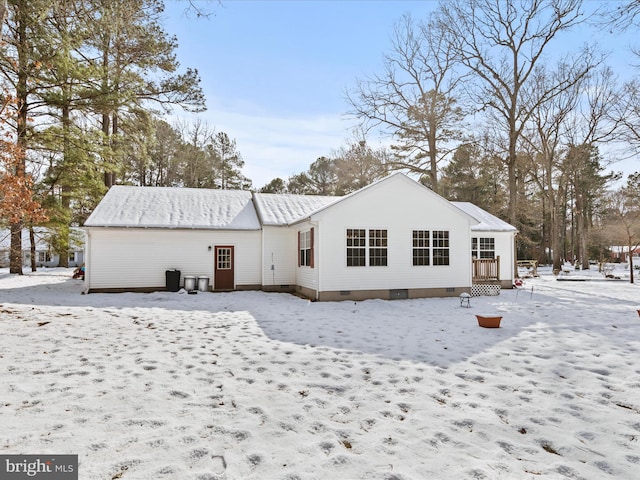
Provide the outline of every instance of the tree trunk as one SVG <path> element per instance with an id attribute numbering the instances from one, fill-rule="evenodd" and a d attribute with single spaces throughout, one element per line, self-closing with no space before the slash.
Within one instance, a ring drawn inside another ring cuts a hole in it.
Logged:
<path id="1" fill-rule="evenodd" d="M 437 160 L 438 160 L 437 152 L 437 148 L 436 131 L 430 128 L 428 142 L 429 147 L 430 167 L 430 177 L 431 187 L 433 191 L 440 194 L 441 193 L 438 187 Z"/>
<path id="2" fill-rule="evenodd" d="M 58 266 L 68 268 L 69 266 L 68 258 L 69 242 L 69 232 L 68 223 L 60 228 L 57 228 L 58 241 L 59 251 L 57 252 L 59 256 L 59 262 Z M 70 157 L 71 155 L 69 138 L 70 134 L 70 108 L 67 102 L 62 108 L 63 146 L 63 152 L 64 162 L 68 164 L 71 162 Z M 70 211 L 70 205 L 69 188 L 63 182 L 61 186 L 61 203 L 62 211 L 66 213 Z M 66 97 L 68 102 L 69 96 Z"/>
<path id="3" fill-rule="evenodd" d="M 589 270 L 588 247 L 588 220 L 585 214 L 584 198 L 582 194 L 576 194 L 576 200 L 575 204 L 576 210 L 576 214 L 575 218 L 576 224 L 576 241 L 578 256 L 577 261 L 583 270 Z"/>
<path id="4" fill-rule="evenodd" d="M 581 263 L 581 270 L 589 270 L 590 268 L 588 246 L 588 238 L 589 234 L 588 221 L 583 214 L 582 222 L 583 220 L 583 225 L 581 229 L 581 236 L 580 240 L 581 244 L 581 252 L 582 256 Z"/>
<path id="5" fill-rule="evenodd" d="M 516 137 L 515 118 L 510 120 L 509 145 L 509 149 L 507 161 L 509 194 L 508 203 L 508 218 L 510 224 L 517 227 L 517 174 L 516 169 L 517 155 L 516 144 L 517 138 Z"/>
<path id="6" fill-rule="evenodd" d="M 113 152 L 111 150 L 111 122 L 110 113 L 107 106 L 105 109 L 102 114 L 102 130 L 107 157 L 103 159 L 104 167 L 104 184 L 109 188 L 114 185 L 115 181 L 113 172 L 110 172 Z M 108 95 L 109 91 L 109 48 L 107 43 L 103 51 L 102 66 L 103 73 L 102 86 L 103 94 Z"/>
<path id="7" fill-rule="evenodd" d="M 561 185 L 554 191 L 552 172 L 550 167 L 547 176 L 547 189 L 549 193 L 550 227 L 550 245 L 552 252 L 552 268 L 553 272 L 560 272 L 562 265 L 562 237 L 563 217 L 562 212 L 559 206 L 563 197 L 563 188 Z"/>
<path id="8" fill-rule="evenodd" d="M 19 68 L 16 86 L 17 116 L 16 125 L 17 145 L 26 150 L 26 141 L 28 116 L 28 92 L 27 83 L 28 77 L 27 68 L 29 51 L 28 51 L 26 27 L 27 20 L 24 18 L 16 18 L 18 46 L 18 60 Z M 11 237 L 10 268 L 10 273 L 22 275 L 22 235 L 23 221 L 21 218 L 19 221 L 10 223 Z M 26 158 L 17 168 L 16 175 L 24 174 L 26 170 Z M 17 8 L 17 13 L 24 10 L 20 8 Z"/>
<path id="9" fill-rule="evenodd" d="M 22 222 L 10 224 L 11 238 L 10 245 L 10 273 L 21 275 L 23 274 L 22 267 Z"/>
<path id="10" fill-rule="evenodd" d="M 35 235 L 34 230 L 32 224 L 29 228 L 30 248 L 30 257 L 31 271 L 34 272 L 37 270 L 36 246 Z"/>
<path id="11" fill-rule="evenodd" d="M 631 246 L 631 242 L 629 242 L 629 259 L 630 279 L 630 283 L 634 284 L 634 273 L 633 254 L 633 248 L 636 248 Z"/>

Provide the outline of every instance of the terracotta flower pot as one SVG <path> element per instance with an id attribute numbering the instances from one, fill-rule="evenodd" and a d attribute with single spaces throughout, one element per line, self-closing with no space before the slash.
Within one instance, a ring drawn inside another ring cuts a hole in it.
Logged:
<path id="1" fill-rule="evenodd" d="M 489 328 L 499 328 L 502 317 L 503 316 L 476 315 L 477 320 L 480 327 Z"/>

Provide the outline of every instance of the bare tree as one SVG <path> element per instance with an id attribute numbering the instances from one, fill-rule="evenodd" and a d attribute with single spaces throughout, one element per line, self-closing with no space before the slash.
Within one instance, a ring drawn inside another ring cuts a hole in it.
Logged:
<path id="1" fill-rule="evenodd" d="M 616 124 L 610 121 L 610 110 L 616 103 L 615 78 L 610 68 L 602 68 L 592 72 L 548 101 L 532 109 L 529 123 L 522 136 L 522 144 L 529 154 L 532 163 L 530 172 L 542 195 L 547 220 L 543 225 L 543 230 L 548 238 L 553 257 L 553 269 L 558 272 L 561 267 L 562 248 L 567 207 L 565 200 L 568 187 L 580 189 L 573 192 L 576 203 L 574 207 L 580 211 L 574 211 L 576 220 L 583 268 L 589 268 L 588 258 L 586 254 L 587 237 L 590 229 L 590 213 L 593 203 L 590 199 L 594 191 L 602 186 L 601 166 L 593 163 L 598 157 L 591 154 L 595 145 L 614 139 Z M 532 78 L 534 87 L 545 90 L 566 76 L 562 62 L 555 71 L 548 71 L 543 65 L 537 68 Z"/>
<path id="2" fill-rule="evenodd" d="M 451 44 L 445 41 L 441 25 L 433 21 L 427 23 L 414 21 L 408 14 L 395 26 L 392 39 L 392 51 L 384 57 L 385 72 L 358 82 L 357 87 L 347 95 L 347 99 L 353 109 L 351 113 L 362 121 L 362 126 L 370 128 L 379 127 L 395 137 L 398 143 L 393 148 L 396 154 L 390 167 L 428 175 L 431 188 L 437 190 L 439 164 L 452 148 L 449 142 L 461 138 L 463 111 L 457 104 L 455 91 L 460 79 L 454 72 L 455 63 Z"/>
<path id="3" fill-rule="evenodd" d="M 640 0 L 627 0 L 622 2 L 610 2 L 602 13 L 603 25 L 612 30 L 624 30 L 635 27 L 640 27 Z"/>
<path id="4" fill-rule="evenodd" d="M 615 119 L 615 111 L 619 109 L 618 103 L 621 99 L 619 94 L 616 75 L 611 68 L 605 67 L 594 69 L 577 84 L 580 88 L 580 101 L 576 104 L 575 113 L 572 117 L 573 121 L 568 130 L 569 140 L 573 145 L 584 144 L 600 144 L 620 139 L 619 125 L 624 119 Z"/>
<path id="5" fill-rule="evenodd" d="M 215 130 L 199 117 L 196 117 L 192 122 L 180 121 L 174 126 L 181 138 L 181 144 L 176 153 L 177 161 L 180 165 L 179 174 L 182 180 L 180 186 L 191 188 L 214 188 L 215 182 L 215 167 L 213 164 L 213 158 L 206 153 L 207 145 L 211 145 L 215 137 Z"/>
<path id="6" fill-rule="evenodd" d="M 541 194 L 543 210 L 543 241 L 548 238 L 552 259 L 554 272 L 559 272 L 562 265 L 562 244 L 566 207 L 563 201 L 566 195 L 567 182 L 562 172 L 561 163 L 567 124 L 579 100 L 579 89 L 577 83 L 573 88 L 567 89 L 552 99 L 532 109 L 529 123 L 522 136 L 523 150 L 529 152 L 528 156 L 531 162 L 530 173 Z M 550 83 L 555 83 L 558 72 L 551 72 L 544 66 L 540 66 L 536 71 L 532 80 L 536 87 L 545 90 Z"/>
<path id="7" fill-rule="evenodd" d="M 619 126 L 619 130 L 622 140 L 628 144 L 636 154 L 640 151 L 640 81 L 634 79 L 624 84 L 621 90 L 619 99 L 613 103 L 614 108 L 610 113 L 613 120 Z"/>
<path id="8" fill-rule="evenodd" d="M 619 178 L 613 172 L 605 176 L 604 171 L 608 162 L 598 154 L 599 146 L 618 139 L 619 123 L 611 119 L 619 99 L 615 75 L 610 68 L 606 67 L 593 71 L 585 77 L 581 101 L 574 116 L 575 123 L 569 127 L 569 151 L 585 152 L 579 156 L 584 157 L 578 166 L 571 169 L 570 177 L 574 189 L 576 226 L 579 257 L 582 269 L 590 269 L 588 247 L 594 211 L 597 204 L 597 200 L 608 182 Z"/>
<path id="9" fill-rule="evenodd" d="M 560 33 L 568 30 L 584 21 L 580 0 L 533 0 L 527 3 L 514 0 L 452 0 L 443 3 L 440 12 L 440 22 L 462 63 L 473 73 L 473 83 L 469 83 L 469 93 L 481 110 L 485 112 L 488 120 L 498 122 L 504 135 L 505 161 L 508 172 L 509 203 L 508 216 L 510 222 L 516 224 L 517 190 L 516 166 L 518 142 L 535 108 L 551 100 L 565 90 L 570 88 L 592 68 L 591 57 L 576 54 L 573 60 L 567 62 L 566 75 L 542 89 L 531 88 L 536 66 L 543 61 L 543 55 L 549 48 L 554 38 Z"/>
<path id="10" fill-rule="evenodd" d="M 360 189 L 387 175 L 388 151 L 384 148 L 375 149 L 368 145 L 364 138 L 359 140 L 353 140 L 350 145 L 341 147 L 333 156 L 334 160 L 334 165 L 337 183 L 334 192 L 335 195 L 345 195 Z"/>
<path id="11" fill-rule="evenodd" d="M 184 9 L 183 12 L 185 16 L 190 17 L 191 15 L 195 15 L 197 19 L 202 18 L 209 19 L 213 14 L 215 17 L 215 12 L 204 7 L 208 4 L 213 4 L 219 7 L 223 6 L 223 0 L 187 0 L 187 5 Z M 183 0 L 173 0 L 176 2 L 183 2 Z"/>
<path id="12" fill-rule="evenodd" d="M 630 273 L 630 283 L 634 283 L 634 274 L 633 251 L 640 247 L 640 173 L 636 172 L 628 177 L 627 185 L 619 190 L 612 192 L 609 198 L 609 217 L 605 223 L 605 227 L 609 232 L 609 238 L 619 239 L 617 240 L 628 248 Z"/>

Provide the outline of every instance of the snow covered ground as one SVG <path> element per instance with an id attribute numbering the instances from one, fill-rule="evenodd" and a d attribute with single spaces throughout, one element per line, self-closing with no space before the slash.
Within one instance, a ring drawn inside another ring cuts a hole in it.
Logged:
<path id="1" fill-rule="evenodd" d="M 291 295 L 257 292 L 211 293 L 81 294 L 83 281 L 71 279 L 71 269 L 50 269 L 18 277 L 0 269 L 0 452 L 7 454 L 79 454 L 80 479 L 305 479 L 638 479 L 640 473 L 640 287 L 624 281 L 605 280 L 595 272 L 569 272 L 591 280 L 558 282 L 546 269 L 519 290 L 503 290 L 499 296 L 471 298 L 471 308 L 461 308 L 458 298 L 360 302 L 312 303 Z M 477 326 L 476 313 L 497 313 L 503 316 L 501 329 L 484 329 Z"/>

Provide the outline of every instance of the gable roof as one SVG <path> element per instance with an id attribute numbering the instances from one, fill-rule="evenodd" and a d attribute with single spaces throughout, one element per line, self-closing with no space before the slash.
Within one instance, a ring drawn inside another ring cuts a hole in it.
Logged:
<path id="1" fill-rule="evenodd" d="M 343 197 L 331 196 L 301 195 L 285 194 L 272 194 L 254 193 L 254 202 L 260 219 L 263 225 L 278 225 L 282 226 L 287 225 L 320 209 L 335 202 L 339 201 Z"/>
<path id="2" fill-rule="evenodd" d="M 481 223 L 471 226 L 471 231 L 497 231 L 514 232 L 518 230 L 515 227 L 493 215 L 472 203 L 468 202 L 450 202 L 455 206 L 475 218 Z"/>
<path id="3" fill-rule="evenodd" d="M 514 227 L 470 202 L 451 202 L 399 171 L 340 198 L 333 196 L 252 193 L 247 191 L 162 187 L 112 186 L 85 223 L 84 227 L 165 228 L 246 230 L 259 230 L 264 226 L 288 226 L 301 222 L 322 211 L 385 182 L 396 179 L 424 190 L 425 194 L 433 197 L 459 211 L 470 219 L 472 231 L 518 231 Z"/>
<path id="4" fill-rule="evenodd" d="M 412 179 L 402 172 L 395 172 L 391 174 L 349 194 L 341 197 L 333 197 L 338 199 L 334 202 L 331 202 L 297 219 L 293 223 L 299 223 L 309 218 L 313 215 L 317 214 L 326 209 L 331 208 L 338 204 L 377 186 L 378 185 L 398 179 L 402 181 L 406 181 L 408 185 L 422 189 L 425 195 L 429 195 L 445 204 L 453 205 L 454 204 L 438 194 L 429 188 Z M 478 220 L 467 212 L 461 209 L 457 209 L 472 222 L 478 222 Z"/>
<path id="5" fill-rule="evenodd" d="M 260 230 L 261 226 L 253 205 L 251 193 L 247 191 L 160 187 L 116 186 L 111 188 L 84 224 L 85 227 L 169 228 L 208 229 Z"/>

